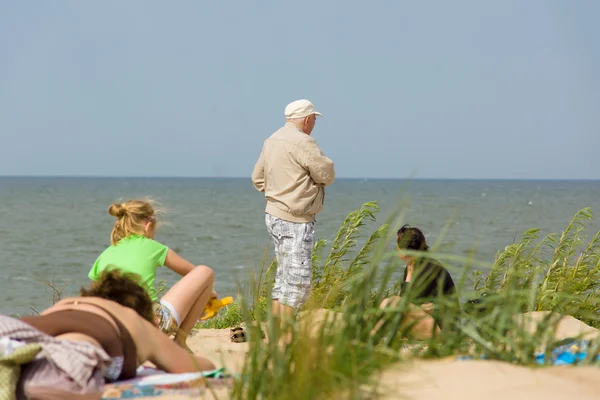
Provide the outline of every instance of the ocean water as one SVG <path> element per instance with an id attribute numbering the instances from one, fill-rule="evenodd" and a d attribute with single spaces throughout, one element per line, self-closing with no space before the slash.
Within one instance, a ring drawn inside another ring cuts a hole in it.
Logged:
<path id="1" fill-rule="evenodd" d="M 29 314 L 52 304 L 52 292 L 42 281 L 53 282 L 58 289 L 64 286 L 63 296 L 77 293 L 79 286 L 89 284 L 87 273 L 98 255 L 109 243 L 109 236 L 114 220 L 106 211 L 111 203 L 126 199 L 150 196 L 162 203 L 167 210 L 156 238 L 195 264 L 207 264 L 215 270 L 219 295 L 233 294 L 238 283 L 260 267 L 266 251 L 272 254 L 264 222 L 264 197 L 252 187 L 249 179 L 96 178 L 4 178 L 0 180 L 0 313 Z M 600 181 L 493 181 L 471 180 L 349 180 L 339 179 L 328 189 L 324 211 L 319 215 L 316 230 L 317 237 L 332 240 L 346 215 L 368 201 L 377 201 L 380 205 L 377 222 L 365 226 L 365 233 L 370 233 L 402 204 L 403 221 L 423 228 L 431 242 L 436 240 L 444 228 L 449 229 L 441 240 L 445 251 L 462 256 L 475 250 L 477 259 L 491 263 L 497 251 L 511 243 L 515 236 L 532 227 L 540 228 L 543 233 L 560 232 L 580 208 L 589 207 L 600 213 Z M 158 275 L 172 285 L 178 277 L 166 268 L 161 268 Z M 587 225 L 590 236 L 600 229 L 600 223 L 595 219 Z"/>

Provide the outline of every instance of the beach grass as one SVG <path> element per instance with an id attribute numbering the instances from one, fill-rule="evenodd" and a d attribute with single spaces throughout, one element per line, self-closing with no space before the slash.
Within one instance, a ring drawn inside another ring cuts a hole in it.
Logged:
<path id="1" fill-rule="evenodd" d="M 269 296 L 275 261 L 265 263 L 245 291 L 240 291 L 233 305 L 221 311 L 217 317 L 200 325 L 204 327 L 228 327 L 245 323 L 249 330 L 251 346 L 242 373 L 232 393 L 234 398 L 297 399 L 328 398 L 362 398 L 373 396 L 378 373 L 390 364 L 413 358 L 438 358 L 462 356 L 490 359 L 531 366 L 539 365 L 535 356 L 545 351 L 547 363 L 551 351 L 562 343 L 554 335 L 563 315 L 571 315 L 593 327 L 600 327 L 598 310 L 600 275 L 600 232 L 586 237 L 585 222 L 593 217 L 591 209 L 580 209 L 561 233 L 539 238 L 539 229 L 530 229 L 497 254 L 492 263 L 439 252 L 439 237 L 429 253 L 419 255 L 436 258 L 448 266 L 457 285 L 456 297 L 442 302 L 444 326 L 453 326 L 427 340 L 409 340 L 411 327 L 404 322 L 404 315 L 411 306 L 409 297 L 405 297 L 393 308 L 380 310 L 377 306 L 383 299 L 397 293 L 400 274 L 403 268 L 393 248 L 396 230 L 404 221 L 404 213 L 399 212 L 361 239 L 366 223 L 376 223 L 377 203 L 369 202 L 347 216 L 332 242 L 327 257 L 323 253 L 328 244 L 324 239 L 316 242 L 313 258 L 314 287 L 309 301 L 300 315 L 300 323 L 290 324 L 291 342 L 287 347 L 277 344 L 281 335 L 280 323 L 271 313 Z M 531 311 L 548 311 L 532 328 L 522 316 Z M 582 364 L 594 363 L 600 347 L 594 339 Z M 267 331 L 268 342 L 251 329 L 258 326 Z M 327 310 L 318 320 L 311 317 L 315 309 Z M 379 320 L 385 322 L 374 335 L 373 330 Z"/>

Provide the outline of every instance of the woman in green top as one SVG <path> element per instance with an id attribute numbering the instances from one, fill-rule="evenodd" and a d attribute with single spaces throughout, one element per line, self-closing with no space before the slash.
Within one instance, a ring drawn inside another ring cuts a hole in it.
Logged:
<path id="1" fill-rule="evenodd" d="M 115 268 L 124 272 L 138 274 L 141 278 L 140 283 L 145 287 L 155 305 L 156 323 L 166 335 L 173 335 L 176 342 L 186 348 L 186 340 L 191 330 L 202 315 L 207 302 L 216 296 L 212 289 L 214 282 L 214 273 L 212 269 L 204 265 L 195 266 L 164 245 L 154 240 L 157 224 L 155 209 L 149 201 L 129 200 L 122 204 L 112 204 L 108 210 L 109 214 L 117 218 L 111 234 L 111 245 L 97 259 L 88 275 L 94 281 L 98 280 L 104 270 L 108 268 Z M 157 268 L 164 265 L 183 277 L 159 300 L 157 296 L 155 286 Z"/>

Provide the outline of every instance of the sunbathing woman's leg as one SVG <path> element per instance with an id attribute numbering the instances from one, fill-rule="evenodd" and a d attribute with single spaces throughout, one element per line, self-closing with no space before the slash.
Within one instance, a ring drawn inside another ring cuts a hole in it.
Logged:
<path id="1" fill-rule="evenodd" d="M 162 300 L 166 301 L 174 307 L 182 321 L 178 332 L 175 337 L 175 342 L 185 346 L 185 342 L 191 330 L 202 316 L 205 306 L 213 295 L 214 274 L 213 270 L 206 266 L 198 266 L 183 277 L 163 296 Z"/>

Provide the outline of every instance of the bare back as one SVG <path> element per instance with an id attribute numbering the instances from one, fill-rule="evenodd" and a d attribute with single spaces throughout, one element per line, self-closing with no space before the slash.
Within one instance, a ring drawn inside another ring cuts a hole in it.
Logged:
<path id="1" fill-rule="evenodd" d="M 63 299 L 41 313 L 45 315 L 64 310 L 76 310 L 83 311 L 95 314 L 107 320 L 118 332 L 118 328 L 114 320 L 118 320 L 127 330 L 131 336 L 136 346 L 138 365 L 148 360 L 151 353 L 152 347 L 149 340 L 151 335 L 149 331 L 154 328 L 150 323 L 142 318 L 132 309 L 122 306 L 114 301 L 93 297 L 75 297 Z"/>
<path id="2" fill-rule="evenodd" d="M 117 328 L 113 318 L 119 321 L 132 337 L 137 349 L 137 365 L 149 361 L 167 372 L 178 373 L 192 372 L 211 369 L 215 368 L 214 364 L 205 358 L 198 356 L 194 356 L 175 343 L 155 326 L 140 316 L 132 309 L 123 306 L 113 301 L 96 297 L 74 297 L 63 299 L 44 311 L 41 315 L 45 315 L 63 310 L 78 310 L 93 313 L 105 319 Z M 93 339 L 89 338 L 91 343 Z"/>

